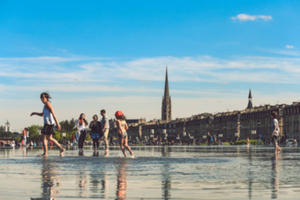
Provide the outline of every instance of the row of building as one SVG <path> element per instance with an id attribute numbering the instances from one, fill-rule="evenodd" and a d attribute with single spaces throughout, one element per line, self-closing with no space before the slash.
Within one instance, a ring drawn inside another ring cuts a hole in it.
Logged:
<path id="1" fill-rule="evenodd" d="M 169 94 L 168 71 L 166 72 L 164 96 L 162 102 L 162 119 L 160 120 L 147 121 L 143 119 L 128 120 L 129 127 L 128 134 L 131 141 L 173 141 L 181 141 L 190 140 L 202 142 L 206 141 L 208 137 L 213 136 L 219 140 L 224 141 L 235 141 L 239 139 L 257 139 L 259 138 L 269 143 L 272 132 L 272 123 L 271 112 L 275 111 L 279 114 L 280 136 L 283 138 L 289 138 L 300 139 L 300 102 L 296 102 L 290 105 L 283 104 L 277 105 L 268 105 L 256 107 L 253 107 L 251 90 L 249 91 L 248 102 L 248 106 L 243 110 L 213 114 L 208 113 L 204 113 L 186 118 L 171 120 L 171 98 Z M 116 130 L 112 128 L 111 132 L 116 132 Z"/>

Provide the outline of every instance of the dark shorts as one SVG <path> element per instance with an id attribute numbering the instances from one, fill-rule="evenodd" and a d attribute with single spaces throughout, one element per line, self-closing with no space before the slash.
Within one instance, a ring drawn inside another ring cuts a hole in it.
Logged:
<path id="1" fill-rule="evenodd" d="M 54 125 L 49 125 L 45 124 L 41 131 L 42 134 L 45 135 L 50 135 L 54 134 Z"/>
<path id="2" fill-rule="evenodd" d="M 272 136 L 272 141 L 274 145 L 277 144 L 278 144 L 278 137 L 276 136 Z"/>

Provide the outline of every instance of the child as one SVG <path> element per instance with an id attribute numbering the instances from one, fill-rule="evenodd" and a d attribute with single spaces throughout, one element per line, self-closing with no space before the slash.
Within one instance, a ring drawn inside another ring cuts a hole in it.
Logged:
<path id="1" fill-rule="evenodd" d="M 99 140 L 102 135 L 101 132 L 102 132 L 101 128 L 101 124 L 98 120 L 98 116 L 96 115 L 93 116 L 93 120 L 90 124 L 89 127 L 91 130 L 91 137 L 93 141 L 93 144 L 94 156 L 98 156 L 99 154 L 98 147 L 99 149 Z"/>
<path id="2" fill-rule="evenodd" d="M 60 150 L 60 155 L 63 156 L 64 148 L 57 142 L 58 141 L 51 136 L 54 134 L 54 124 L 58 125 L 57 126 L 58 131 L 62 130 L 61 129 L 61 127 L 54 112 L 54 108 L 52 106 L 50 102 L 50 98 L 51 98 L 49 94 L 45 92 L 43 92 L 42 94 L 41 92 L 40 98 L 42 102 L 44 105 L 43 111 L 41 113 L 35 112 L 31 113 L 31 116 L 36 115 L 43 117 L 44 121 L 44 125 L 41 131 L 41 132 L 43 136 L 43 142 L 44 152 L 42 155 L 46 157 L 48 156 L 48 141 L 53 142 Z"/>
<path id="3" fill-rule="evenodd" d="M 83 147 L 87 132 L 87 128 L 88 124 L 87 120 L 85 119 L 86 117 L 84 113 L 81 113 L 77 122 L 76 126 L 78 130 L 79 134 L 78 145 L 79 151 L 79 155 L 83 155 Z"/>
<path id="4" fill-rule="evenodd" d="M 115 116 L 117 120 L 118 133 L 119 137 L 119 142 L 122 152 L 125 158 L 126 156 L 125 148 L 129 151 L 132 158 L 134 157 L 134 155 L 131 149 L 128 145 L 128 137 L 127 133 L 128 127 L 127 123 L 126 123 L 124 114 L 120 111 L 117 111 L 115 114 Z"/>

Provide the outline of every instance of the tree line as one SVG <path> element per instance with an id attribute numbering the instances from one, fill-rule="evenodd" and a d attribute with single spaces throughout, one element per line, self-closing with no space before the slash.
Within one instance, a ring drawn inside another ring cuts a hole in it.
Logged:
<path id="1" fill-rule="evenodd" d="M 76 127 L 76 123 L 74 119 L 70 119 L 72 120 L 64 120 L 60 122 L 61 127 L 61 131 L 60 132 L 56 130 L 55 129 L 55 134 L 52 136 L 56 139 L 61 142 L 72 141 L 75 134 L 77 130 Z M 35 142 L 39 142 L 41 139 L 41 132 L 42 126 L 36 125 L 32 125 L 28 127 L 27 126 L 29 133 L 29 140 Z M 4 126 L 0 126 L 0 137 L 5 138 L 12 138 L 18 141 L 21 141 L 23 137 L 22 133 L 12 132 L 6 132 Z M 63 137 L 63 133 L 65 133 L 65 137 Z"/>

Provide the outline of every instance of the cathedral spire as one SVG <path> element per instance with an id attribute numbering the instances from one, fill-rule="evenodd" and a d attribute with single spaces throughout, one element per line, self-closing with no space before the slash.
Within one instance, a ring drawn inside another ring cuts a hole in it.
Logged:
<path id="1" fill-rule="evenodd" d="M 168 74 L 168 68 L 166 67 L 165 83 L 164 94 L 162 101 L 162 120 L 170 121 L 171 119 L 171 99 L 169 91 Z"/>
<path id="2" fill-rule="evenodd" d="M 249 89 L 248 102 L 247 110 L 248 109 L 249 109 L 253 108 L 252 97 L 251 89 Z"/>
<path id="3" fill-rule="evenodd" d="M 169 90 L 168 75 L 168 69 L 166 65 L 165 83 L 164 96 L 167 97 L 169 96 Z"/>

